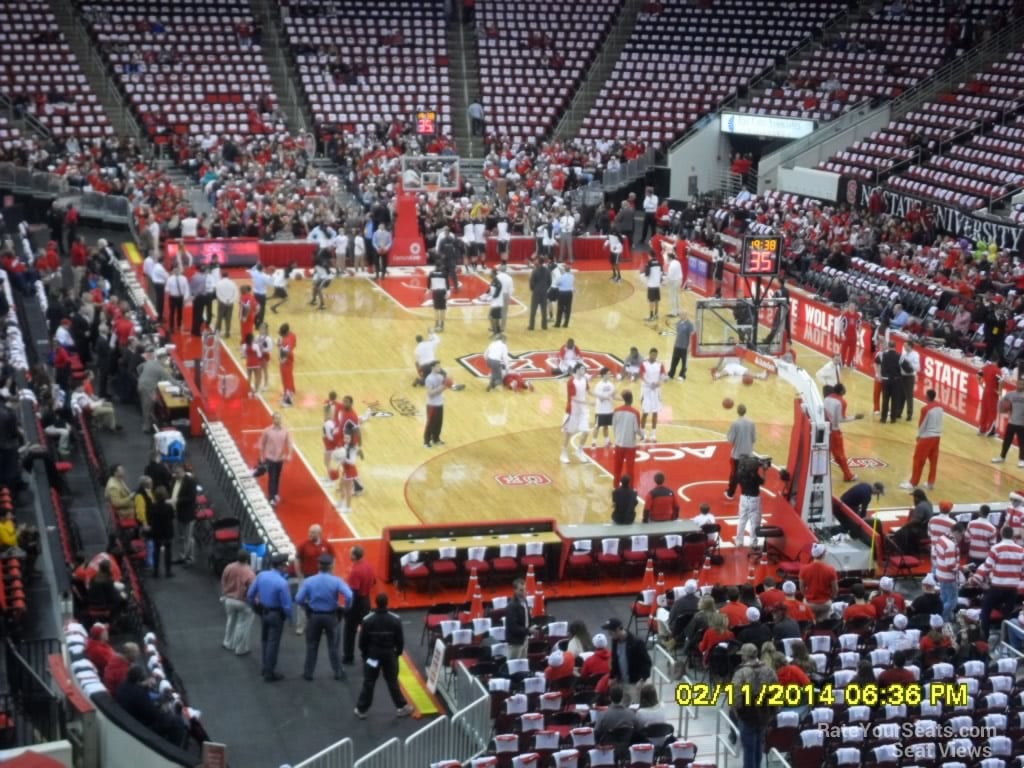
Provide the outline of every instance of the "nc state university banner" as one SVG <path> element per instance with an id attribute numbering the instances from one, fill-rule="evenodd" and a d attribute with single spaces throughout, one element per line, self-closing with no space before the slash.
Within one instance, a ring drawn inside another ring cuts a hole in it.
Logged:
<path id="1" fill-rule="evenodd" d="M 936 225 L 940 230 L 958 235 L 973 241 L 981 240 L 997 244 L 1000 249 L 1019 251 L 1024 230 L 1014 223 L 989 220 L 972 213 L 931 201 L 917 198 L 879 186 L 869 185 L 854 179 L 846 179 L 842 189 L 847 203 L 867 207 L 871 195 L 877 190 L 882 196 L 885 211 L 890 215 L 903 217 L 918 203 L 929 206 L 934 212 Z"/>

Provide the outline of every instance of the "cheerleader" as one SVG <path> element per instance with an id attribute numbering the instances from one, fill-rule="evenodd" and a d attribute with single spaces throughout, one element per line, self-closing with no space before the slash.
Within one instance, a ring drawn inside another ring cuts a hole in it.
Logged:
<path id="1" fill-rule="evenodd" d="M 249 332 L 244 338 L 242 349 L 242 353 L 245 359 L 249 388 L 248 397 L 254 397 L 258 390 L 261 376 L 263 354 L 261 345 L 254 337 L 253 333 Z"/>
<path id="2" fill-rule="evenodd" d="M 326 473 L 324 481 L 328 483 L 339 478 L 339 473 L 333 469 L 334 456 L 343 446 L 343 433 L 333 415 L 328 415 L 322 426 L 322 438 L 324 451 L 323 458 Z"/>
<path id="3" fill-rule="evenodd" d="M 351 504 L 354 493 L 354 487 L 358 479 L 357 460 L 364 457 L 361 448 L 354 444 L 350 434 L 344 434 L 342 447 L 334 453 L 335 459 L 341 462 L 340 492 L 342 497 L 336 507 L 341 513 L 351 513 Z"/>
<path id="4" fill-rule="evenodd" d="M 256 340 L 262 355 L 260 362 L 260 384 L 259 391 L 263 392 L 267 390 L 269 386 L 269 366 L 274 343 L 269 333 L 269 327 L 267 323 L 263 323 L 259 329 L 259 335 Z"/>

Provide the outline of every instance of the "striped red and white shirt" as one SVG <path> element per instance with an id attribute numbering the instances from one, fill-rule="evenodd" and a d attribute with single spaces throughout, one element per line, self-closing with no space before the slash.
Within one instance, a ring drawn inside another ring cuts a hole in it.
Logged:
<path id="1" fill-rule="evenodd" d="M 990 521 L 984 518 L 972 519 L 967 525 L 966 534 L 969 549 L 968 557 L 973 560 L 984 560 L 988 555 L 990 549 L 997 536 L 997 529 Z"/>
<path id="2" fill-rule="evenodd" d="M 1024 507 L 1010 505 L 1006 511 L 1005 524 L 1016 530 L 1024 528 Z"/>
<path id="3" fill-rule="evenodd" d="M 927 528 L 927 534 L 933 543 L 943 536 L 947 535 L 952 529 L 955 524 L 953 518 L 943 513 L 934 516 L 928 521 Z"/>
<path id="4" fill-rule="evenodd" d="M 959 564 L 959 548 L 955 540 L 945 534 L 937 538 L 932 538 L 931 551 L 931 558 L 935 573 L 936 581 L 940 583 L 950 583 L 956 581 Z"/>
<path id="5" fill-rule="evenodd" d="M 1024 547 L 1011 540 L 1003 540 L 992 546 L 984 563 L 978 568 L 976 575 L 980 578 L 988 577 L 992 587 L 1015 589 L 1019 588 L 1024 567 Z"/>

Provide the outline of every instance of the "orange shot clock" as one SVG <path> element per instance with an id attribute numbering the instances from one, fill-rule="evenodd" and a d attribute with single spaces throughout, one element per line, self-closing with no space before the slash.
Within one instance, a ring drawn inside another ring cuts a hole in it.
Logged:
<path id="1" fill-rule="evenodd" d="M 773 277 L 779 273 L 782 250 L 782 238 L 778 236 L 761 236 L 751 237 L 744 237 L 741 259 L 740 274 L 745 277 Z"/>

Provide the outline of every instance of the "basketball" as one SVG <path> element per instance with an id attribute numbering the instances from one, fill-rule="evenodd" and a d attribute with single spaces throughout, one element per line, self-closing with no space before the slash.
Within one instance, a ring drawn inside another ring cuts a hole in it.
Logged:
<path id="1" fill-rule="evenodd" d="M 331 480 L 338 480 L 340 477 L 340 471 L 338 467 L 333 467 L 329 469 L 328 475 Z"/>
<path id="2" fill-rule="evenodd" d="M 745 373 L 742 377 L 742 383 L 747 386 L 752 385 L 754 381 L 754 377 L 749 373 Z"/>
<path id="3" fill-rule="evenodd" d="M 722 407 L 725 409 L 730 409 L 734 407 L 734 401 L 730 398 L 725 398 L 722 402 Z"/>
<path id="4" fill-rule="evenodd" d="M 999 405 L 999 413 L 1009 413 L 1012 409 L 1012 402 L 1006 399 L 1001 399 Z"/>

